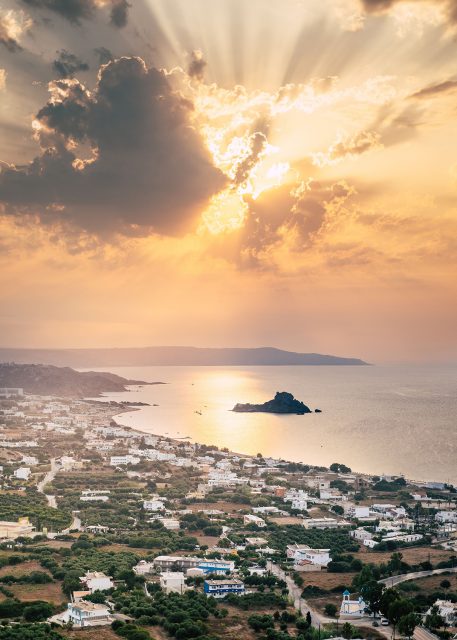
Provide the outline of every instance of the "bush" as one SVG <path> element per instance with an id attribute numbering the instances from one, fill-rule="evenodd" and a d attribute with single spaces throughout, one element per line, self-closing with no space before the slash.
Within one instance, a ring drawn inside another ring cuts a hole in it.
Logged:
<path id="1" fill-rule="evenodd" d="M 33 604 L 24 608 L 23 615 L 24 619 L 28 622 L 37 622 L 45 620 L 53 614 L 53 608 L 50 604 L 45 602 Z"/>
<path id="2" fill-rule="evenodd" d="M 335 617 L 338 610 L 337 606 L 335 604 L 331 603 L 327 603 L 325 606 L 324 610 L 325 614 L 329 617 Z"/>

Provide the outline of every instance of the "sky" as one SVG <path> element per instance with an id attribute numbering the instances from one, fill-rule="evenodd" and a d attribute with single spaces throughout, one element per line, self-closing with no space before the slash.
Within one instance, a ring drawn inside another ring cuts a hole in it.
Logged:
<path id="1" fill-rule="evenodd" d="M 62 0 L 0 0 L 0 347 L 96 347 L 166 345 L 272 347 L 357 357 L 373 362 L 456 362 L 457 354 L 457 0 Z"/>

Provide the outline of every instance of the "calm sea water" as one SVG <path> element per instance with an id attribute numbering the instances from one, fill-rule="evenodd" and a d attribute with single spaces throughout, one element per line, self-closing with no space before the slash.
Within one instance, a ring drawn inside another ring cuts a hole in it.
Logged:
<path id="1" fill-rule="evenodd" d="M 105 399 L 139 401 L 160 405 L 143 407 L 137 411 L 118 415 L 119 423 L 150 433 L 190 439 L 201 443 L 218 445 L 238 452 L 267 455 L 318 465 L 342 462 L 361 472 L 403 474 L 412 479 L 447 481 L 457 484 L 457 367 L 382 367 L 294 367 L 117 367 L 109 370 L 126 378 L 169 383 L 135 389 L 126 393 L 107 394 Z M 263 402 L 273 397 L 276 391 L 289 391 L 313 409 L 320 408 L 323 413 L 303 415 L 240 414 L 229 411 L 238 402 Z"/>

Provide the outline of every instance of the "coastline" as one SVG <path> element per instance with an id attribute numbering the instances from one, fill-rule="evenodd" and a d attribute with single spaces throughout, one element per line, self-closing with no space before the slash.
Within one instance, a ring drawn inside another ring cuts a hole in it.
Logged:
<path id="1" fill-rule="evenodd" d="M 146 434 L 157 438 L 166 440 L 170 442 L 178 443 L 184 441 L 188 441 L 198 445 L 204 445 L 208 447 L 212 447 L 220 450 L 219 446 L 213 443 L 199 442 L 194 440 L 189 436 L 178 437 L 174 436 L 159 434 L 138 427 L 134 427 L 117 422 L 117 419 L 134 412 L 138 411 L 143 407 L 136 407 L 132 406 L 129 410 L 112 416 L 111 419 L 116 425 L 137 434 L 141 435 Z M 391 474 L 392 476 L 403 477 L 411 484 L 423 485 L 432 482 L 436 480 L 421 478 L 412 478 L 408 477 L 403 474 Z M 360 472 L 351 468 L 352 474 L 362 478 L 369 478 L 378 474 L 371 472 Z M 244 457 L 248 458 L 255 457 L 254 454 L 250 454 L 243 452 L 239 452 L 229 449 L 228 454 L 240 457 Z M 301 463 L 315 469 L 326 465 L 317 465 L 302 461 Z M 285 458 L 278 458 L 279 462 L 290 463 L 299 463 L 298 461 L 283 459 Z"/>
<path id="2" fill-rule="evenodd" d="M 261 454 L 274 458 L 327 466 L 336 460 L 344 460 L 347 465 L 366 474 L 393 475 L 457 484 L 457 469 L 454 462 L 457 454 L 457 431 L 454 418 L 457 410 L 457 372 L 454 367 L 419 368 L 397 367 L 340 368 L 334 367 L 297 368 L 249 367 L 240 368 L 172 367 L 158 372 L 157 368 L 127 369 L 113 369 L 113 373 L 145 380 L 166 380 L 169 384 L 112 394 L 104 394 L 100 401 L 140 400 L 150 404 L 134 414 L 126 408 L 119 408 L 116 415 L 117 422 L 141 432 L 177 439 L 186 438 L 194 442 L 214 444 L 251 455 Z M 311 407 L 320 407 L 322 414 L 301 416 L 264 413 L 236 413 L 231 410 L 236 402 L 262 403 L 279 390 L 287 390 Z M 433 439 L 444 439 L 446 449 L 432 447 L 429 425 L 432 418 L 434 423 Z"/>

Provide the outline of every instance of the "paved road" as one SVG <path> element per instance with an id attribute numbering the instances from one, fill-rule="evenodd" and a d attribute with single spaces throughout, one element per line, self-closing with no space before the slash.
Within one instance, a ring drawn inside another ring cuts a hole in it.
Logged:
<path id="1" fill-rule="evenodd" d="M 309 604 L 310 603 L 301 597 L 302 589 L 296 586 L 292 578 L 286 575 L 284 571 L 277 565 L 271 562 L 267 562 L 267 569 L 280 578 L 286 581 L 287 586 L 290 595 L 293 600 L 295 608 L 304 615 L 309 611 L 311 616 L 311 623 L 313 627 L 318 628 L 322 625 L 326 624 L 335 623 L 337 619 L 327 617 L 319 612 Z M 372 626 L 373 621 L 372 617 L 367 616 L 359 619 L 344 620 L 340 619 L 339 623 L 341 627 L 344 622 L 349 621 L 352 626 L 359 627 L 368 627 Z M 393 630 L 392 626 L 380 626 L 376 629 L 379 633 L 389 640 L 392 638 Z M 419 638 L 416 640 L 433 640 L 429 638 Z"/>
<path id="2" fill-rule="evenodd" d="M 81 521 L 78 515 L 79 512 L 74 512 L 72 513 L 73 519 L 71 524 L 68 528 L 63 530 L 62 533 L 67 534 L 71 532 L 69 531 L 75 530 L 80 531 L 82 527 L 81 526 Z"/>
<path id="3" fill-rule="evenodd" d="M 57 509 L 57 505 L 55 495 L 45 494 L 44 489 L 46 485 L 53 481 L 60 467 L 56 462 L 55 459 L 51 459 L 51 469 L 46 474 L 42 480 L 37 484 L 37 488 L 38 492 L 43 493 L 46 497 L 49 507 Z"/>
<path id="4" fill-rule="evenodd" d="M 408 581 L 429 576 L 442 574 L 447 572 L 456 573 L 457 571 L 457 566 L 452 568 L 447 568 L 414 572 L 399 575 L 379 580 L 380 583 L 384 584 L 388 587 L 392 587 L 398 584 Z"/>

